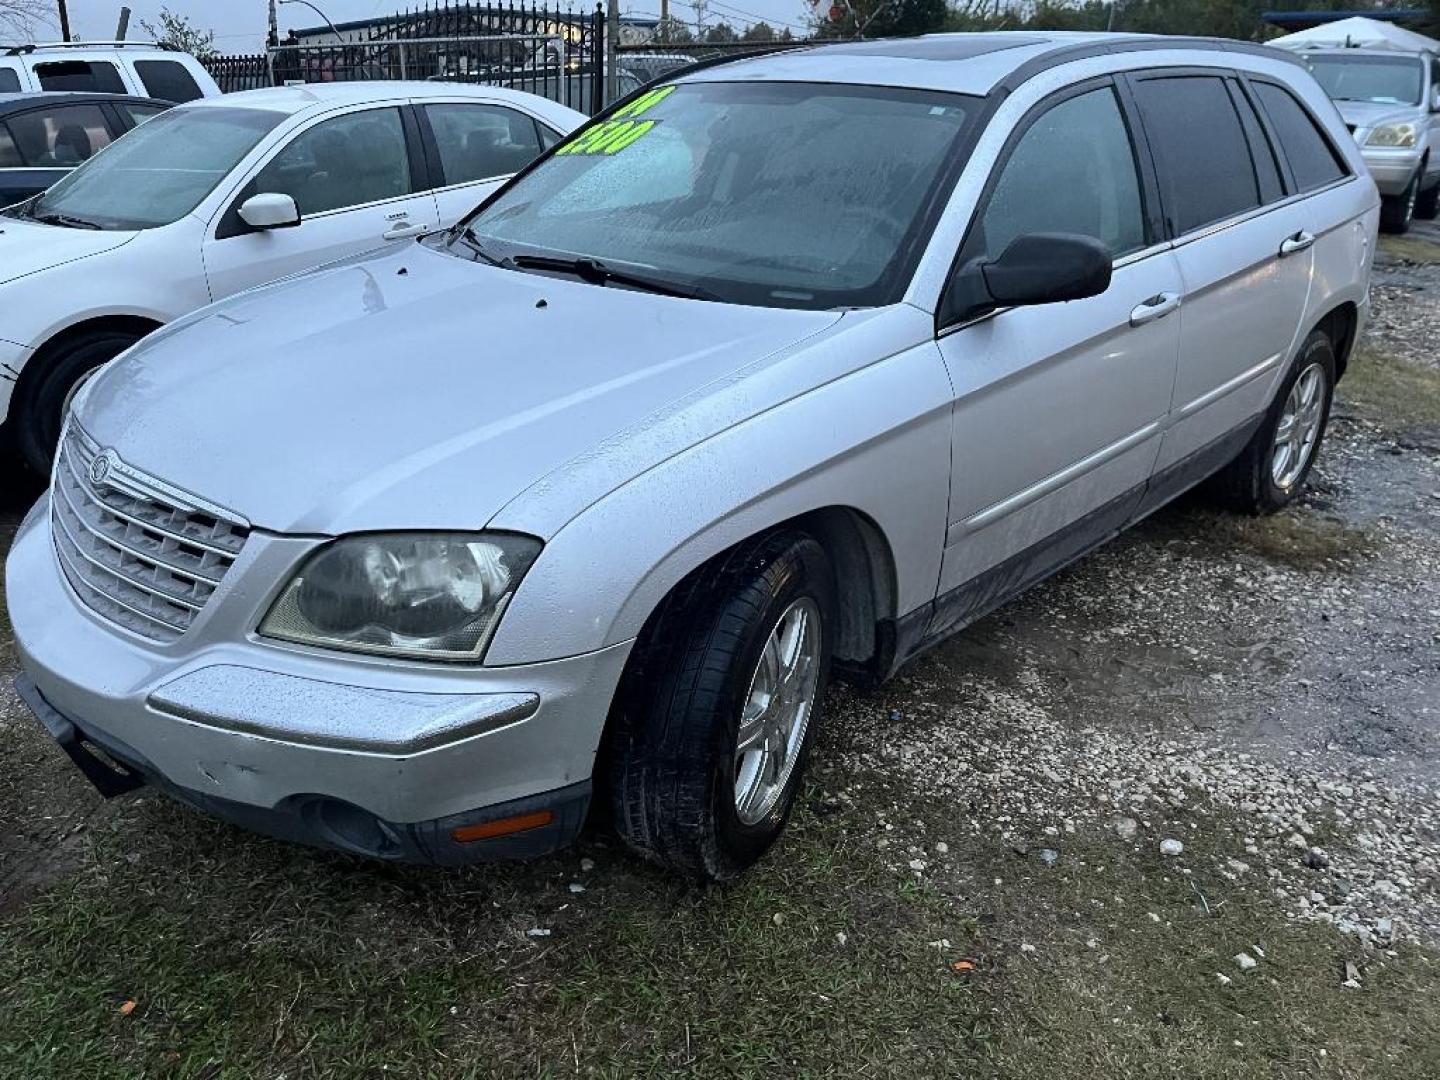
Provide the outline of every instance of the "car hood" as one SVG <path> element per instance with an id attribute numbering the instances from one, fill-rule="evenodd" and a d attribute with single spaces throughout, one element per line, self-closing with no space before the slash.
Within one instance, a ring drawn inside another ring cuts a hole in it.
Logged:
<path id="1" fill-rule="evenodd" d="M 1336 101 L 1336 106 L 1346 124 L 1358 129 L 1368 129 L 1388 120 L 1415 120 L 1419 106 L 1408 106 L 1391 103 L 1379 103 L 1355 101 Z"/>
<path id="2" fill-rule="evenodd" d="M 91 230 L 48 225 L 17 218 L 0 217 L 0 284 L 61 265 L 118 248 L 137 236 L 133 231 Z"/>
<path id="3" fill-rule="evenodd" d="M 504 504 L 537 480 L 702 386 L 833 325 L 841 315 L 693 301 L 492 268 L 414 245 L 251 292 L 196 313 L 153 335 L 95 378 L 81 402 L 77 419 L 90 435 L 131 465 L 277 532 L 328 534 L 379 529 L 464 529 L 481 527 Z"/>

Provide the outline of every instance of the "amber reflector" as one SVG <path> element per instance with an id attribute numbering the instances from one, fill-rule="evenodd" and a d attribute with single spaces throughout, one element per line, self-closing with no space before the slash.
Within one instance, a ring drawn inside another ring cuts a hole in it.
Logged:
<path id="1" fill-rule="evenodd" d="M 543 827 L 552 823 L 555 817 L 552 810 L 542 810 L 532 813 L 514 816 L 478 824 L 465 826 L 452 830 L 451 838 L 458 843 L 465 843 L 488 839 Z"/>

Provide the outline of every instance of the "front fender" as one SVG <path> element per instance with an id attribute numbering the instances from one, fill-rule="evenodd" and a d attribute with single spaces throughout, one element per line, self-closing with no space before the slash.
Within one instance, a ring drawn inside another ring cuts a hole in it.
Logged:
<path id="1" fill-rule="evenodd" d="M 828 507 L 853 508 L 876 522 L 894 555 L 899 614 L 933 600 L 945 532 L 950 464 L 950 386 L 935 343 L 928 340 L 855 370 L 732 426 L 640 474 L 591 505 L 553 535 L 516 595 L 487 654 L 487 665 L 506 665 L 580 654 L 634 638 L 662 598 L 690 571 L 741 540 L 809 512 Z M 491 527 L 509 527 L 503 512 Z"/>

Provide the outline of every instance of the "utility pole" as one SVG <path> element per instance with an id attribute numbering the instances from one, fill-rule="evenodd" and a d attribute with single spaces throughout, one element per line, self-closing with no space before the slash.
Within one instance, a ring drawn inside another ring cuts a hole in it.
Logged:
<path id="1" fill-rule="evenodd" d="M 115 40 L 119 41 L 123 41 L 127 40 L 129 24 L 132 12 L 128 6 L 122 6 L 120 11 Z"/>
<path id="2" fill-rule="evenodd" d="M 58 6 L 58 13 L 62 40 L 67 42 L 71 39 L 69 19 L 66 0 L 57 0 Z"/>
<path id="3" fill-rule="evenodd" d="M 267 46 L 272 47 L 278 46 L 279 42 L 278 31 L 277 0 L 269 0 L 268 9 L 268 21 Z"/>
<path id="4" fill-rule="evenodd" d="M 668 0 L 661 0 L 660 9 L 660 38 L 662 42 L 668 41 L 669 31 L 670 5 Z"/>

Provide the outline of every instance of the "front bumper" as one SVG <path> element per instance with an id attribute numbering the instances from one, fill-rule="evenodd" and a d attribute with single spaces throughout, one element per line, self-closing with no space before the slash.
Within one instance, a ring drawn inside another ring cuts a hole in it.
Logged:
<path id="1" fill-rule="evenodd" d="M 1420 166 L 1422 153 L 1418 148 L 1395 149 L 1362 146 L 1362 155 L 1381 194 L 1385 196 L 1397 196 L 1404 193 Z"/>
<path id="2" fill-rule="evenodd" d="M 56 565 L 44 499 L 16 536 L 6 568 L 6 594 L 22 665 L 40 701 L 107 753 L 187 803 L 260 831 L 385 857 L 468 862 L 425 839 L 437 830 L 508 815 L 513 807 L 539 799 L 573 835 L 577 799 L 582 810 L 605 720 L 630 647 L 629 642 L 590 654 L 539 664 L 493 669 L 351 658 L 268 644 L 224 625 L 220 608 L 246 608 L 245 597 L 227 595 L 247 589 L 240 562 L 210 604 L 216 614 L 171 646 L 149 643 L 105 622 L 77 600 Z M 335 824 L 339 820 L 366 823 L 363 843 Z M 482 858 L 493 841 L 465 846 Z"/>

